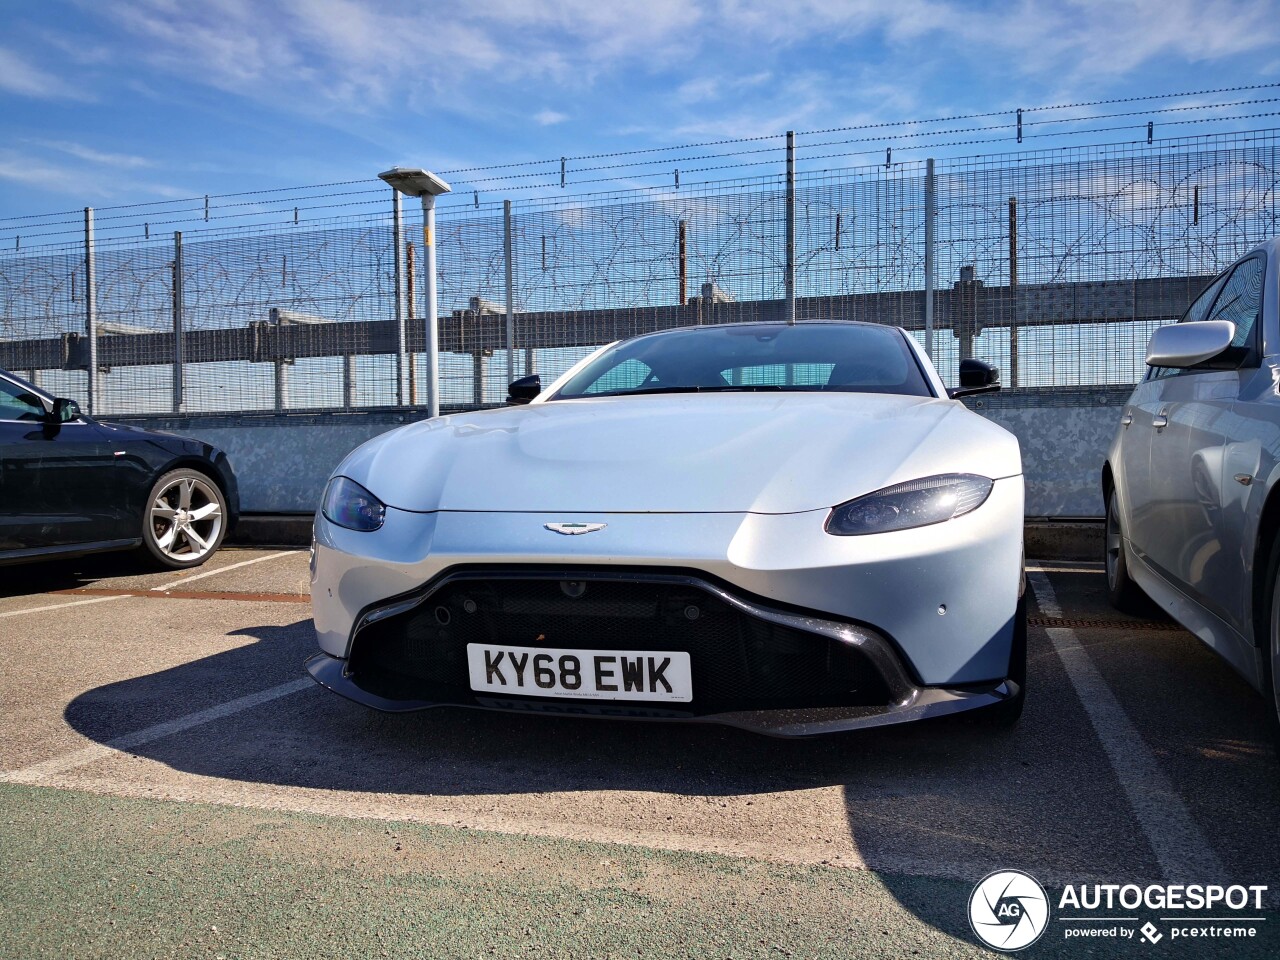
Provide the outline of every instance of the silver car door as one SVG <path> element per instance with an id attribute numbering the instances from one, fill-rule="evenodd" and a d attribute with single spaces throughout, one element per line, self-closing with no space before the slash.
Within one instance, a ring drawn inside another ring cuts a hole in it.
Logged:
<path id="1" fill-rule="evenodd" d="M 1154 368 L 1135 392 L 1124 415 L 1131 418 L 1121 449 L 1140 438 L 1146 443 L 1142 450 L 1135 441 L 1132 456 L 1126 449 L 1122 462 L 1129 499 L 1128 511 L 1130 543 L 1137 554 L 1166 577 L 1176 580 L 1185 542 L 1184 504 L 1181 498 L 1189 487 L 1189 471 L 1186 464 L 1188 437 L 1186 426 L 1172 419 L 1171 397 L 1181 400 L 1191 388 L 1185 381 L 1193 371 Z M 1194 300 L 1179 322 L 1196 322 L 1204 319 L 1226 280 L 1225 275 L 1216 280 Z M 1139 457 L 1146 457 L 1140 469 L 1136 462 Z"/>
<path id="2" fill-rule="evenodd" d="M 1264 282 L 1267 266 L 1265 255 L 1258 254 L 1236 265 L 1208 318 L 1228 320 L 1236 324 L 1232 353 L 1226 360 L 1241 363 L 1237 369 L 1207 372 L 1198 377 L 1193 418 L 1199 422 L 1191 437 L 1193 465 L 1204 477 L 1196 476 L 1200 509 L 1187 513 L 1189 541 L 1198 542 L 1186 580 L 1195 598 L 1246 637 L 1250 635 L 1247 596 L 1253 560 L 1248 514 L 1252 485 L 1262 474 L 1264 448 L 1275 448 L 1276 414 L 1270 368 L 1261 364 L 1261 336 Z"/>

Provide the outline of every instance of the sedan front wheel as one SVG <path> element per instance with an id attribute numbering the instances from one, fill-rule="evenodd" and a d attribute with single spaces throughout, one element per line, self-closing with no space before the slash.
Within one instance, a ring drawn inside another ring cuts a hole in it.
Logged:
<path id="1" fill-rule="evenodd" d="M 226 529 L 227 513 L 226 501 L 218 486 L 206 475 L 191 468 L 180 468 L 162 475 L 152 487 L 143 518 L 143 544 L 148 553 L 162 566 L 173 569 L 198 566 L 210 557 L 221 543 Z"/>
<path id="2" fill-rule="evenodd" d="M 1113 607 L 1123 612 L 1132 614 L 1140 610 L 1144 595 L 1141 589 L 1128 575 L 1124 546 L 1124 533 L 1119 513 L 1117 495 L 1113 489 L 1107 502 L 1105 524 L 1105 569 L 1109 599 Z"/>
<path id="3" fill-rule="evenodd" d="M 1280 739 L 1280 682 L 1277 678 L 1277 668 L 1280 664 L 1280 543 L 1272 551 L 1272 556 L 1269 568 L 1271 588 L 1270 595 L 1270 622 L 1267 634 L 1267 645 L 1263 652 L 1263 694 L 1267 699 L 1272 729 L 1276 736 Z"/>

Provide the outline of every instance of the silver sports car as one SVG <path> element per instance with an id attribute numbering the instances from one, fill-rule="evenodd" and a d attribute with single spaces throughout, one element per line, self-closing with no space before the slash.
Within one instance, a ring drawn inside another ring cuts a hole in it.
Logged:
<path id="1" fill-rule="evenodd" d="M 915 341 L 897 328 L 864 323 L 740 323 L 669 330 L 611 344 L 585 358 L 542 392 L 535 377 L 512 384 L 512 407 L 422 421 L 377 437 L 351 453 L 331 476 L 316 518 L 312 576 L 314 619 L 321 651 L 307 663 L 318 683 L 371 707 L 392 711 L 451 705 L 521 712 L 711 721 L 787 737 L 845 730 L 980 708 L 989 719 L 1016 721 L 1024 700 L 1026 648 L 1022 584 L 1023 479 L 1017 440 L 951 398 L 999 388 L 996 368 L 968 359 L 952 397 Z"/>

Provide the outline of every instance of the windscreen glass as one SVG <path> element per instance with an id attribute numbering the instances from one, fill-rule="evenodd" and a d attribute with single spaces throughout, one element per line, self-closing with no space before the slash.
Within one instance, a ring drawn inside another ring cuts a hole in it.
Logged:
<path id="1" fill-rule="evenodd" d="M 684 329 L 645 336 L 619 343 L 590 362 L 549 399 L 652 393 L 782 391 L 831 391 L 901 394 L 925 397 L 933 395 L 916 359 L 899 330 L 871 325 L 812 323 L 790 326 L 782 324 L 748 324 Z"/>

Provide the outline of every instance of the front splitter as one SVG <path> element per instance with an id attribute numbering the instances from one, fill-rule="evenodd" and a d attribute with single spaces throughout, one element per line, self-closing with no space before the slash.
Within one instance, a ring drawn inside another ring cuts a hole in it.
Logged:
<path id="1" fill-rule="evenodd" d="M 616 703 L 610 705 L 567 703 L 563 701 L 491 701 L 484 703 L 389 699 L 363 689 L 345 673 L 345 661 L 319 652 L 306 661 L 306 669 L 319 685 L 359 704 L 384 712 L 409 712 L 442 707 L 454 707 L 513 713 L 539 713 L 555 716 L 716 724 L 781 738 L 804 737 L 891 725 L 992 707 L 1016 698 L 1020 686 L 1010 679 L 979 688 L 918 687 L 902 702 L 886 705 L 742 711 L 702 715 L 683 715 L 678 712 Z"/>

